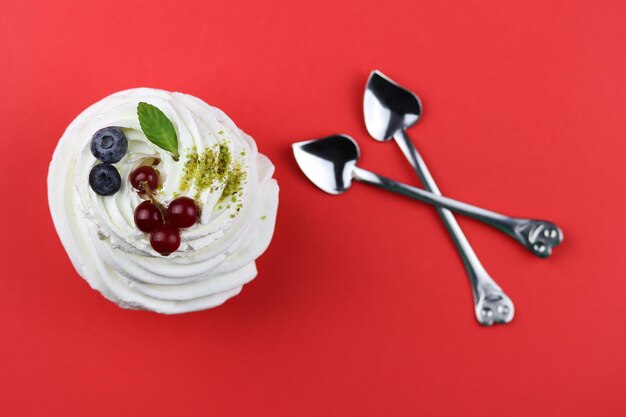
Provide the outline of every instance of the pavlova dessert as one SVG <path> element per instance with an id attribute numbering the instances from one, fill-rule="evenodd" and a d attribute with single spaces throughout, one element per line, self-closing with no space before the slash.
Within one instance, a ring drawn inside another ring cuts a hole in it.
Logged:
<path id="1" fill-rule="evenodd" d="M 174 314 L 215 307 L 241 291 L 243 285 L 256 277 L 255 259 L 265 251 L 273 234 L 278 203 L 278 186 L 272 175 L 275 169 L 269 159 L 258 152 L 254 140 L 237 127 L 225 113 L 190 95 L 145 88 L 138 88 L 116 93 L 90 106 L 71 123 L 58 143 L 49 168 L 48 195 L 51 213 L 57 232 L 76 270 L 95 289 L 122 307 Z"/>

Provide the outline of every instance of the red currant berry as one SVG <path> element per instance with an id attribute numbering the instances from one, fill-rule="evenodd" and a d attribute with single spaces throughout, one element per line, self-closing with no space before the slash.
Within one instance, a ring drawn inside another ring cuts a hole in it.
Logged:
<path id="1" fill-rule="evenodd" d="M 153 231 L 156 227 L 163 224 L 163 218 L 161 213 L 157 207 L 153 203 L 149 201 L 144 201 L 139 204 L 135 210 L 134 215 L 134 220 L 137 228 L 143 232 L 149 233 Z"/>
<path id="2" fill-rule="evenodd" d="M 158 183 L 158 175 L 155 169 L 149 166 L 141 166 L 133 171 L 130 175 L 130 181 L 132 186 L 137 190 L 144 192 L 141 183 L 146 182 L 151 190 L 156 190 Z"/>
<path id="3" fill-rule="evenodd" d="M 178 249 L 181 241 L 180 234 L 177 228 L 171 225 L 163 224 L 154 229 L 151 233 L 150 237 L 150 241 L 152 248 L 163 256 L 167 256 Z"/>
<path id="4" fill-rule="evenodd" d="M 194 200 L 187 197 L 180 197 L 173 200 L 168 207 L 168 218 L 171 224 L 179 228 L 186 228 L 196 224 L 198 217 L 198 209 Z"/>

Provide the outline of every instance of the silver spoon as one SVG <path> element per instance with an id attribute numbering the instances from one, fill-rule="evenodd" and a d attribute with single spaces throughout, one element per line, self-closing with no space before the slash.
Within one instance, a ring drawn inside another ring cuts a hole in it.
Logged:
<path id="1" fill-rule="evenodd" d="M 508 221 L 509 217 L 397 182 L 356 166 L 360 154 L 358 146 L 354 140 L 346 135 L 334 135 L 321 139 L 299 142 L 292 145 L 295 158 L 303 173 L 317 186 L 324 191 L 331 194 L 342 194 L 350 188 L 353 179 L 373 185 L 425 202 L 450 209 L 494 226 L 500 221 Z M 505 323 L 513 319 L 514 307 L 510 300 L 487 274 L 472 251 L 467 256 L 467 262 L 472 262 L 472 270 L 477 276 L 471 280 L 476 300 L 476 315 L 481 324 Z"/>
<path id="2" fill-rule="evenodd" d="M 341 194 L 349 188 L 353 179 L 377 186 L 436 206 L 446 208 L 475 219 L 494 227 L 501 231 L 505 231 L 503 224 L 520 221 L 531 222 L 537 222 L 537 220 L 512 218 L 504 215 L 404 184 L 360 168 L 356 166 L 360 153 L 357 143 L 350 137 L 346 135 L 334 135 L 324 138 L 295 143 L 292 146 L 297 163 L 308 178 L 323 191 L 332 194 Z M 514 238 L 518 236 L 511 234 Z"/>
<path id="3" fill-rule="evenodd" d="M 364 111 L 366 127 L 371 136 L 380 141 L 395 140 L 414 169 L 426 189 L 436 194 L 441 194 L 425 163 L 406 134 L 405 129 L 415 124 L 422 113 L 421 103 L 417 96 L 395 83 L 378 71 L 373 71 L 368 79 L 364 97 Z M 472 288 L 476 318 L 482 325 L 490 325 L 494 323 L 509 323 L 514 317 L 514 306 L 511 300 L 485 270 L 451 212 L 441 208 L 437 209 L 454 241 L 466 269 Z"/>

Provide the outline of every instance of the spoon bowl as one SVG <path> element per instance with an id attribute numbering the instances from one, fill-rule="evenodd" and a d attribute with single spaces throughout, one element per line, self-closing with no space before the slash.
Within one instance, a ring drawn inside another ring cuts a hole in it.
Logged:
<path id="1" fill-rule="evenodd" d="M 293 153 L 297 163 L 307 178 L 320 189 L 330 194 L 336 195 L 341 194 L 351 187 L 352 181 L 352 174 L 360 154 L 359 148 L 356 142 L 348 136 L 340 134 L 319 139 L 299 142 L 292 144 Z"/>
<path id="2" fill-rule="evenodd" d="M 366 127 L 370 135 L 378 141 L 387 141 L 393 139 L 393 135 L 397 132 L 412 126 L 418 122 L 422 112 L 422 105 L 419 97 L 410 91 L 402 87 L 379 71 L 375 70 L 370 75 L 367 82 L 364 97 L 364 110 Z"/>

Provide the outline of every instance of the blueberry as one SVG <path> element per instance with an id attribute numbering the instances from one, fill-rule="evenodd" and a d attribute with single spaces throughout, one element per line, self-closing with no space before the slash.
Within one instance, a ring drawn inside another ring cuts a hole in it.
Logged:
<path id="1" fill-rule="evenodd" d="M 92 189 L 98 194 L 104 196 L 109 196 L 114 194 L 121 188 L 121 177 L 115 166 L 105 163 L 94 166 L 91 170 L 89 176 L 89 183 Z"/>
<path id="2" fill-rule="evenodd" d="M 128 148 L 128 142 L 126 136 L 120 128 L 114 127 L 107 127 L 97 131 L 93 136 L 91 142 L 91 153 L 98 159 L 106 163 L 115 163 L 121 160 L 126 153 Z"/>

